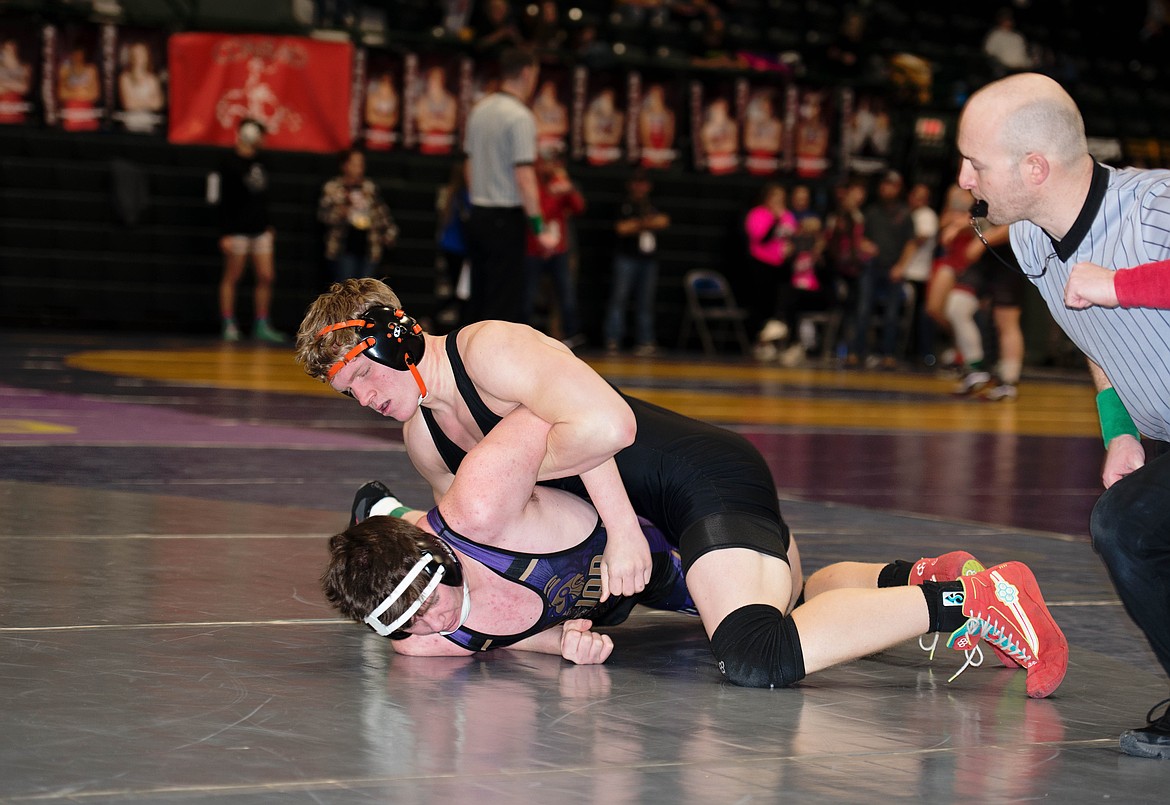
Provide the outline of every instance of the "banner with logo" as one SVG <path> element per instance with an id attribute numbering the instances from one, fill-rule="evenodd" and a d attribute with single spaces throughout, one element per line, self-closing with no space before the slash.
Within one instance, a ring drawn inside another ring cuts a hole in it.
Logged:
<path id="1" fill-rule="evenodd" d="M 234 143 L 236 129 L 243 119 L 255 119 L 266 127 L 265 148 L 333 153 L 351 145 L 351 69 L 354 49 L 350 43 L 324 42 L 300 37 L 198 33 L 184 33 L 169 38 L 170 102 L 169 140 L 175 143 L 229 146 Z"/>

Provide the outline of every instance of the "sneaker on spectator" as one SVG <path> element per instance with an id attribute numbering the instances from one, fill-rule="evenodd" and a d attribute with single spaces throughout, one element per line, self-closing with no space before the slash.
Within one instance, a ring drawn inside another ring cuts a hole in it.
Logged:
<path id="1" fill-rule="evenodd" d="M 1170 705 L 1170 699 L 1166 699 L 1155 705 L 1147 714 L 1147 725 L 1141 729 L 1128 730 L 1122 733 L 1119 740 L 1121 750 L 1130 755 L 1147 758 L 1170 759 L 1170 707 L 1156 720 L 1153 715 L 1159 708 Z"/>
<path id="2" fill-rule="evenodd" d="M 990 401 L 1016 400 L 1018 396 L 1018 390 L 1015 384 L 1001 382 L 983 391 L 983 397 Z"/>
<path id="3" fill-rule="evenodd" d="M 238 327 L 234 320 L 228 319 L 223 322 L 221 334 L 222 340 L 226 342 L 236 342 L 240 341 L 241 335 Z"/>
<path id="4" fill-rule="evenodd" d="M 959 396 L 965 396 L 976 394 L 990 383 L 992 378 L 989 372 L 983 371 L 971 371 L 964 376 L 955 390 L 954 393 Z"/>
<path id="5" fill-rule="evenodd" d="M 638 357 L 651 357 L 657 354 L 657 347 L 653 344 L 641 344 L 634 347 L 633 354 Z"/>
<path id="6" fill-rule="evenodd" d="M 259 319 L 256 323 L 253 332 L 254 338 L 258 340 L 273 343 L 285 343 L 288 339 L 282 332 L 278 331 L 271 327 L 267 320 Z"/>
<path id="7" fill-rule="evenodd" d="M 1020 665 L 1027 669 L 1027 693 L 1030 698 L 1044 698 L 1054 692 L 1062 682 L 1068 667 L 1068 647 L 1066 638 L 1046 607 L 1033 573 L 1026 565 L 1018 562 L 1008 562 L 974 575 L 959 578 L 964 588 L 963 612 L 970 620 L 950 636 L 947 646 L 959 650 L 969 650 L 980 637 L 1007 653 Z"/>

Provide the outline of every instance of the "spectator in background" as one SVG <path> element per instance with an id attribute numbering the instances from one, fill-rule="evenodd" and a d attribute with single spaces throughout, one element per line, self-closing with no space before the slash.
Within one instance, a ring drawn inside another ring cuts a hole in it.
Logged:
<path id="1" fill-rule="evenodd" d="M 829 75 L 842 79 L 867 79 L 875 77 L 877 70 L 875 66 L 875 53 L 870 41 L 874 39 L 873 33 L 867 33 L 868 19 L 862 11 L 850 10 L 844 13 L 839 31 L 830 38 L 823 54 L 823 67 Z"/>
<path id="2" fill-rule="evenodd" d="M 652 184 L 645 170 L 639 168 L 628 182 L 628 194 L 620 209 L 615 226 L 617 241 L 613 266 L 612 286 L 604 323 L 604 334 L 607 352 L 614 354 L 619 351 L 624 337 L 626 309 L 631 293 L 634 295 L 635 345 L 634 353 L 642 358 L 656 354 L 654 310 L 658 271 L 657 252 L 657 235 L 670 226 L 670 217 L 656 209 L 650 199 Z"/>
<path id="3" fill-rule="evenodd" d="M 398 229 L 375 183 L 365 175 L 365 156 L 360 150 L 350 149 L 342 152 L 340 159 L 341 174 L 325 183 L 318 204 L 318 218 L 325 227 L 325 257 L 329 264 L 331 282 L 342 282 L 346 279 L 370 277 L 381 258 L 385 247 L 391 246 L 397 241 Z"/>
<path id="4" fill-rule="evenodd" d="M 471 293 L 466 312 L 468 322 L 492 319 L 521 322 L 521 300 L 523 293 L 526 225 L 550 247 L 556 242 L 544 229 L 534 165 L 536 154 L 536 119 L 527 104 L 535 89 L 539 70 L 533 54 L 517 50 L 504 52 L 500 65 L 501 87 L 476 104 L 468 118 L 464 144 L 472 209 L 467 232 L 471 274 Z"/>
<path id="5" fill-rule="evenodd" d="M 264 132 L 263 126 L 255 120 L 245 119 L 238 125 L 235 148 L 223 161 L 219 172 L 210 175 L 208 185 L 208 201 L 219 205 L 221 224 L 220 249 L 224 256 L 224 268 L 218 292 L 222 324 L 222 336 L 225 341 L 236 342 L 242 337 L 235 318 L 236 289 L 251 254 L 255 274 L 253 335 L 256 339 L 278 343 L 286 340 L 284 335 L 271 327 L 269 318 L 275 275 L 273 254 L 274 230 L 270 223 L 268 206 L 269 172 L 260 154 Z"/>
<path id="6" fill-rule="evenodd" d="M 820 215 L 812 206 L 812 196 L 809 186 L 804 184 L 799 184 L 792 187 L 789 196 L 789 208 L 797 220 L 798 224 L 811 217 L 818 219 L 818 231 L 822 228 L 824 223 Z"/>
<path id="7" fill-rule="evenodd" d="M 586 201 L 569 177 L 562 161 L 556 156 L 543 156 L 537 161 L 536 172 L 543 218 L 551 240 L 555 237 L 556 243 L 549 245 L 530 232 L 527 239 L 525 266 L 527 278 L 522 305 L 523 322 L 535 326 L 535 308 L 542 278 L 547 274 L 552 281 L 561 319 L 561 340 L 571 348 L 579 347 L 586 341 L 580 327 L 576 288 L 569 261 L 569 218 L 584 213 Z"/>
<path id="8" fill-rule="evenodd" d="M 1027 40 L 1015 27 L 1014 15 L 1010 9 L 1004 8 L 997 14 L 996 23 L 984 40 L 983 49 L 988 59 L 990 69 L 995 77 L 1001 77 L 1010 73 L 1029 70 L 1035 65 Z"/>
<path id="9" fill-rule="evenodd" d="M 790 334 L 787 318 L 787 304 L 782 303 L 780 294 L 791 295 L 781 290 L 791 286 L 792 272 L 790 260 L 793 249 L 792 239 L 798 230 L 795 216 L 786 207 L 786 190 L 778 184 L 768 183 L 762 189 L 759 203 L 746 214 L 744 223 L 749 259 L 747 281 L 745 285 L 748 316 L 746 323 L 749 332 L 755 336 L 755 356 L 761 360 L 774 360 L 778 354 L 777 344 Z"/>
<path id="10" fill-rule="evenodd" d="M 558 54 L 567 42 L 567 32 L 559 17 L 558 3 L 554 0 L 541 0 L 538 6 L 529 8 L 535 8 L 529 28 L 529 39 L 533 47 L 543 53 Z"/>
<path id="11" fill-rule="evenodd" d="M 434 320 L 441 331 L 449 331 L 459 324 L 459 303 L 469 297 L 470 280 L 467 259 L 466 228 L 470 216 L 471 204 L 465 178 L 465 167 L 461 162 L 453 165 L 448 183 L 439 190 L 436 201 L 438 228 L 437 236 L 439 252 L 435 293 L 436 305 Z"/>
<path id="12" fill-rule="evenodd" d="M 913 310 L 910 327 L 910 333 L 912 340 L 911 353 L 920 363 L 933 364 L 934 322 L 925 312 L 927 284 L 930 278 L 936 249 L 938 244 L 939 218 L 931 205 L 930 187 L 923 183 L 917 183 L 911 189 L 907 198 L 914 231 L 914 252 L 907 261 L 903 280 L 913 288 L 912 298 Z"/>
<path id="13" fill-rule="evenodd" d="M 516 22 L 508 0 L 487 0 L 483 7 L 483 11 L 474 25 L 475 47 L 481 51 L 498 52 L 513 48 L 523 47 L 526 43 L 522 33 Z"/>
<path id="14" fill-rule="evenodd" d="M 868 366 L 880 363 L 882 368 L 890 369 L 896 367 L 900 319 L 904 299 L 903 278 L 906 264 L 916 248 L 913 225 L 909 208 L 902 198 L 903 179 L 897 171 L 889 171 L 879 180 L 877 200 L 864 210 L 864 233 L 871 256 L 862 272 L 856 311 L 856 328 L 851 364 L 865 359 Z M 869 360 L 869 324 L 879 302 L 882 306 L 883 317 L 880 340 L 877 346 L 876 361 Z"/>
<path id="15" fill-rule="evenodd" d="M 836 208 L 826 219 L 824 230 L 825 256 L 828 273 L 835 285 L 841 286 L 839 293 L 846 310 L 855 310 L 859 299 L 861 274 L 872 253 L 864 235 L 865 229 L 862 208 L 866 199 L 867 189 L 862 181 L 855 179 L 836 187 Z M 854 323 L 846 320 L 841 343 L 848 344 Z"/>

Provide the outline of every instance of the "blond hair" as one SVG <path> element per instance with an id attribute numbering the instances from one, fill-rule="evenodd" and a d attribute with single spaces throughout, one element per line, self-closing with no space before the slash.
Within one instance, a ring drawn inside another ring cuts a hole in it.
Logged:
<path id="1" fill-rule="evenodd" d="M 325 382 L 329 369 L 357 343 L 359 336 L 357 329 L 345 328 L 319 336 L 322 329 L 332 324 L 356 318 L 372 307 L 384 306 L 396 309 L 401 307 L 400 300 L 391 288 L 379 280 L 364 278 L 360 279 L 348 279 L 341 283 L 334 283 L 327 292 L 319 296 L 308 308 L 297 333 L 295 357 L 309 376 Z"/>

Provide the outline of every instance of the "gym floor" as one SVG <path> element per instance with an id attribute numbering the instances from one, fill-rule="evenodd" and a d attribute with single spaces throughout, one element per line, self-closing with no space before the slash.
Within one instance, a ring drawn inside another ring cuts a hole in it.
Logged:
<path id="1" fill-rule="evenodd" d="M 0 331 L 0 503 L 0 802 L 396 803 L 570 801 L 616 803 L 871 802 L 893 796 L 944 801 L 1166 802 L 1170 764 L 1123 756 L 1116 739 L 1168 693 L 1165 676 L 1118 601 L 1086 535 L 1102 453 L 1088 376 L 1026 373 L 1017 402 L 993 403 L 951 397 L 953 379 L 921 373 L 766 368 L 738 358 L 707 362 L 689 355 L 648 360 L 584 356 L 606 377 L 635 395 L 735 429 L 754 441 L 771 463 L 783 512 L 798 538 L 807 572 L 843 558 L 887 562 L 967 548 L 988 565 L 1015 558 L 1031 565 L 1071 647 L 1069 675 L 1051 699 L 1027 700 L 1023 672 L 1000 668 L 992 657 L 948 683 L 963 657 L 942 647 L 932 657 L 913 643 L 811 676 L 790 690 L 745 690 L 721 682 L 697 618 L 639 610 L 612 633 L 617 649 L 604 666 L 573 666 L 555 657 L 500 651 L 469 659 L 403 658 L 369 629 L 337 619 L 318 590 L 327 536 L 344 527 L 354 489 L 380 477 L 406 502 L 425 508 L 430 496 L 404 455 L 400 428 L 302 376 L 288 349 L 199 339 Z"/>

